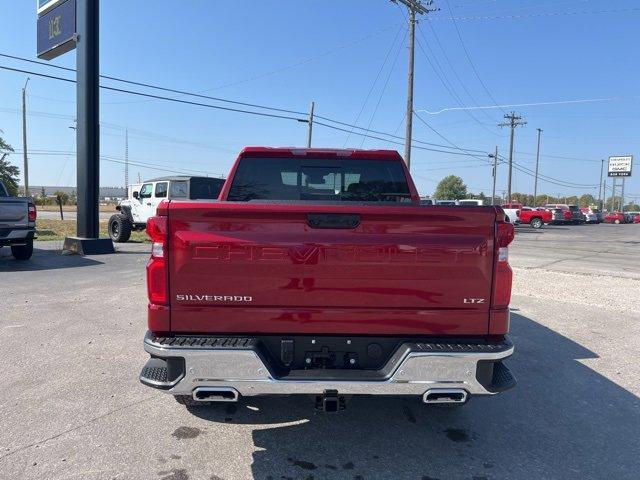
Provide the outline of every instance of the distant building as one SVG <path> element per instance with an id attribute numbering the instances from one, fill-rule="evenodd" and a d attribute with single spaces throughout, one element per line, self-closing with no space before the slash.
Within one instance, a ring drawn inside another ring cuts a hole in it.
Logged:
<path id="1" fill-rule="evenodd" d="M 53 196 L 57 192 L 61 192 L 65 193 L 71 197 L 76 197 L 76 187 L 52 186 L 29 186 L 30 195 L 35 198 L 40 198 L 43 194 L 44 189 L 44 196 Z M 124 199 L 126 196 L 126 189 L 121 187 L 100 187 L 99 192 L 99 200 L 108 202 L 111 201 L 118 201 Z M 19 191 L 24 192 L 24 186 L 21 186 Z"/>

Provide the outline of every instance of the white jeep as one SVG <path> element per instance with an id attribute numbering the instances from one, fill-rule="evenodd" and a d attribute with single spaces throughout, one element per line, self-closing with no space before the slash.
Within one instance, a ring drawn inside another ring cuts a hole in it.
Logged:
<path id="1" fill-rule="evenodd" d="M 206 199 L 213 200 L 217 199 L 225 179 L 206 177 L 184 176 L 171 176 L 153 179 L 140 184 L 128 185 L 128 199 L 121 201 L 116 209 L 120 212 L 111 216 L 108 223 L 108 232 L 111 239 L 115 242 L 122 243 L 128 241 L 133 230 L 145 230 L 148 218 L 155 215 L 157 208 L 161 201 L 173 199 L 190 200 Z"/>

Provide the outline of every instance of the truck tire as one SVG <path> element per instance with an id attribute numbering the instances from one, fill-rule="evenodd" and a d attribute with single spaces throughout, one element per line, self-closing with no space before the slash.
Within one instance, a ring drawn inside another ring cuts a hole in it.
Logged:
<path id="1" fill-rule="evenodd" d="M 16 260 L 23 261 L 30 259 L 33 253 L 33 239 L 30 239 L 26 245 L 12 246 L 11 249 L 12 254 Z"/>
<path id="2" fill-rule="evenodd" d="M 541 218 L 533 218 L 530 223 L 531 227 L 535 229 L 538 229 L 542 228 L 543 224 L 543 222 Z"/>
<path id="3" fill-rule="evenodd" d="M 110 237 L 114 242 L 119 243 L 124 243 L 128 241 L 131 235 L 132 225 L 126 215 L 122 214 L 115 214 L 110 217 L 108 224 L 108 232 Z"/>

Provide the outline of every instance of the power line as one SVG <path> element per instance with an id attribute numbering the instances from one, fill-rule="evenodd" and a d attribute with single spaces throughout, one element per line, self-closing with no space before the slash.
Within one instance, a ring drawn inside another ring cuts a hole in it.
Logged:
<path id="1" fill-rule="evenodd" d="M 588 15 L 618 13 L 627 13 L 640 11 L 640 8 L 626 8 L 624 9 L 610 9 L 606 10 L 584 11 L 549 12 L 526 14 L 502 15 L 497 15 L 493 16 L 489 15 L 481 16 L 452 16 L 450 17 L 436 16 L 428 20 L 430 21 L 440 21 L 444 20 L 449 21 L 489 20 L 508 19 L 518 19 L 542 17 L 567 16 Z"/>
<path id="2" fill-rule="evenodd" d="M 476 77 L 489 97 L 496 106 L 498 103 L 493 96 L 480 76 L 477 70 L 464 41 L 459 28 L 458 24 L 453 15 L 449 1 L 450 0 L 445 0 L 449 9 L 457 35 L 466 57 Z M 501 109 L 505 115 L 507 112 Z"/>
<path id="3" fill-rule="evenodd" d="M 478 103 L 475 98 L 468 89 L 458 74 L 449 58 L 449 57 L 440 40 L 435 29 L 432 24 L 428 22 L 428 24 L 432 34 L 436 41 L 449 67 L 458 81 L 458 82 L 474 104 L 474 105 L 478 106 Z M 420 28 L 418 28 L 420 34 L 428 48 L 429 44 L 427 41 L 424 34 Z M 492 122 L 495 121 L 487 113 L 482 110 L 481 111 L 485 116 L 488 119 Z M 460 107 L 466 109 L 468 107 Z"/>
<path id="4" fill-rule="evenodd" d="M 185 104 L 238 113 L 249 114 L 257 116 L 290 120 L 297 121 L 303 123 L 307 123 L 307 119 L 275 114 L 245 110 L 208 104 L 181 99 L 172 98 L 153 94 L 138 92 L 130 90 L 101 85 L 100 88 L 107 90 L 133 95 L 167 101 L 175 103 Z M 74 80 L 36 72 L 13 68 L 0 65 L 0 69 L 52 79 L 62 81 L 69 83 L 77 83 Z"/>
<path id="5" fill-rule="evenodd" d="M 353 123 L 357 125 L 357 124 L 372 93 L 384 68 L 391 53 L 394 47 L 399 35 L 402 30 L 402 27 L 400 27 L 397 32 L 389 48 L 379 69 L 360 109 Z M 347 137 L 343 146 L 347 147 L 346 146 L 350 137 L 351 133 L 348 133 Z"/>
<path id="6" fill-rule="evenodd" d="M 419 48 L 430 66 L 436 75 L 440 82 L 460 107 L 464 107 L 466 106 L 449 81 L 446 77 L 446 75 L 435 54 L 426 41 L 425 43 L 432 53 L 433 63 L 418 38 L 417 43 Z M 493 131 L 488 129 L 483 123 L 470 112 L 463 110 L 467 116 L 468 116 L 485 130 L 493 135 L 500 136 L 500 135 Z M 435 62 L 439 69 L 441 70 L 442 74 L 437 70 L 433 62 Z"/>
<path id="7" fill-rule="evenodd" d="M 454 143 L 447 138 L 430 125 L 420 116 L 414 111 L 414 115 L 427 127 L 440 137 L 450 144 L 454 148 L 461 151 L 466 152 L 470 156 L 480 159 L 485 160 L 485 158 L 470 153 L 468 153 L 472 151 L 459 147 Z M 485 153 L 487 152 L 482 152 Z"/>
<path id="8" fill-rule="evenodd" d="M 243 106 L 299 115 L 305 115 L 305 113 L 276 107 L 272 107 L 216 97 L 170 88 L 160 86 L 142 82 L 138 82 L 112 76 L 104 75 L 100 75 L 101 78 L 127 84 L 149 88 L 161 91 L 211 100 Z M 69 72 L 76 72 L 76 69 L 66 67 L 16 56 L 0 53 L 0 57 L 3 57 L 39 65 L 46 66 Z"/>
<path id="9" fill-rule="evenodd" d="M 161 96 L 106 86 L 100 86 L 104 89 L 118 92 L 147 97 L 178 103 L 211 108 L 221 110 L 249 114 L 266 117 L 293 120 L 304 123 L 309 121 L 305 118 L 299 118 L 261 112 L 256 112 L 213 105 L 168 97 Z M 400 139 L 405 138 L 396 135 L 392 135 L 385 132 L 376 131 L 343 122 L 327 117 L 316 115 L 316 118 L 323 119 L 329 122 L 334 123 L 352 128 Z M 8 67 L 0 65 L 0 69 L 33 75 L 56 80 L 63 81 L 69 83 L 75 83 L 75 80 L 65 78 L 46 74 Z M 418 140 L 413 141 L 417 143 L 445 148 L 450 148 L 445 145 L 435 144 Z M 76 118 L 71 116 L 59 116 L 59 118 L 71 119 Z M 44 64 L 48 66 L 59 67 L 49 64 Z M 355 132 L 349 132 L 347 129 L 347 133 L 357 134 Z"/>
<path id="10" fill-rule="evenodd" d="M 406 37 L 406 31 L 400 43 L 400 47 L 392 64 L 390 68 L 385 82 L 382 88 L 377 102 L 373 112 L 369 120 L 367 127 L 368 130 L 372 124 L 388 85 L 396 65 L 402 49 L 402 45 Z M 360 147 L 363 147 L 365 139 L 364 136 Z"/>

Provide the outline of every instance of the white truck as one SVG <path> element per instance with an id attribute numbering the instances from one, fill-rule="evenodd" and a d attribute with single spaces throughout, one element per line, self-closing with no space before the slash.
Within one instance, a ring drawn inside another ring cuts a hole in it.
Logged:
<path id="1" fill-rule="evenodd" d="M 0 247 L 5 246 L 10 246 L 12 254 L 16 260 L 27 260 L 32 256 L 33 250 L 33 244 L 35 236 L 36 208 L 30 198 L 24 197 L 16 197 L 10 196 L 7 190 L 2 182 L 0 182 Z"/>
<path id="2" fill-rule="evenodd" d="M 155 215 L 158 205 L 164 200 L 175 199 L 188 200 L 216 200 L 224 183 L 224 179 L 207 177 L 189 176 L 169 176 L 149 180 L 142 183 L 128 186 L 128 198 L 120 203 L 116 208 L 120 212 L 111 216 L 108 223 L 108 232 L 110 237 L 114 242 L 123 243 L 128 241 L 132 231 L 145 229 L 148 218 Z"/>

